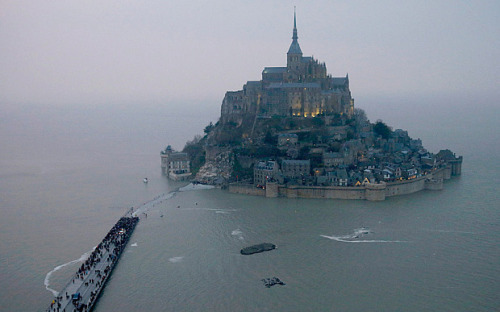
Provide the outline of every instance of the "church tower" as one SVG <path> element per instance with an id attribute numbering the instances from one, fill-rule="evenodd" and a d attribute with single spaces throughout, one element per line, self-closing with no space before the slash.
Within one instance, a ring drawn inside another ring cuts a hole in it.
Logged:
<path id="1" fill-rule="evenodd" d="M 288 76 L 286 80 L 293 80 L 297 81 L 300 76 L 302 56 L 303 55 L 300 46 L 298 42 L 298 38 L 296 24 L 296 13 L 294 7 L 294 24 L 292 42 L 289 49 L 287 53 L 287 72 Z"/>

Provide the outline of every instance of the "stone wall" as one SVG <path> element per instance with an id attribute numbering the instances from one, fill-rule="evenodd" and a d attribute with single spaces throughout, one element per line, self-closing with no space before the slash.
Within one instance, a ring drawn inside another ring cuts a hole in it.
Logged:
<path id="1" fill-rule="evenodd" d="M 447 180 L 451 179 L 451 174 L 452 170 L 451 166 L 447 166 L 447 167 L 440 168 L 433 172 L 432 174 L 432 178 L 436 179 L 440 179 Z"/>
<path id="2" fill-rule="evenodd" d="M 333 187 L 311 186 L 292 186 L 280 185 L 276 183 L 268 183 L 266 189 L 257 188 L 252 185 L 244 184 L 229 184 L 229 192 L 234 193 L 271 197 L 304 198 L 329 199 L 363 199 L 371 201 L 379 201 L 384 200 L 388 197 L 410 194 L 424 190 L 441 190 L 443 187 L 443 180 L 450 176 L 451 172 L 451 168 L 442 168 L 426 176 L 414 179 L 387 183 L 383 182 L 376 184 L 368 184 L 364 186 L 354 187 Z"/>
<path id="3" fill-rule="evenodd" d="M 372 184 L 368 184 L 365 186 L 366 190 L 365 195 L 366 199 L 370 201 L 380 201 L 385 200 L 386 194 L 386 192 L 388 188 L 386 183 L 382 182 L 383 183 Z"/>
<path id="4" fill-rule="evenodd" d="M 462 155 L 455 160 L 449 161 L 449 162 L 451 166 L 451 175 L 455 176 L 460 175 L 461 175 L 461 168 L 463 159 Z"/>
<path id="5" fill-rule="evenodd" d="M 388 183 L 385 192 L 385 196 L 389 197 L 392 196 L 402 195 L 414 193 L 425 189 L 425 181 L 426 177 L 420 177 L 415 179 Z"/>
<path id="6" fill-rule="evenodd" d="M 425 182 L 425 189 L 428 190 L 438 191 L 443 189 L 443 179 L 437 179 L 433 178 L 431 179 L 426 179 Z"/>
<path id="7" fill-rule="evenodd" d="M 279 187 L 277 183 L 273 182 L 267 182 L 266 185 L 265 196 L 269 198 L 271 198 L 278 197 L 279 193 Z"/>
<path id="8" fill-rule="evenodd" d="M 279 186 L 279 195 L 284 197 L 293 198 L 314 198 L 337 199 L 365 199 L 365 187 L 329 187 L 311 186 L 307 187 L 303 186 L 292 186 L 288 187 L 284 186 Z"/>
<path id="9" fill-rule="evenodd" d="M 259 188 L 256 187 L 252 184 L 232 183 L 233 184 L 229 184 L 228 189 L 230 193 L 244 194 L 248 195 L 265 196 L 266 194 L 266 190 Z"/>

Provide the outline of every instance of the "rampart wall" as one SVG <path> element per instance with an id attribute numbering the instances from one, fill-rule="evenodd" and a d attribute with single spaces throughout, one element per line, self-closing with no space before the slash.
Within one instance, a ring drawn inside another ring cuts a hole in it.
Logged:
<path id="1" fill-rule="evenodd" d="M 388 197 L 392 196 L 403 195 L 414 193 L 425 189 L 425 181 L 429 176 L 425 176 L 414 179 L 387 183 L 385 191 L 385 195 Z"/>
<path id="2" fill-rule="evenodd" d="M 233 183 L 228 185 L 228 192 L 232 193 L 261 196 L 266 196 L 266 190 L 259 188 L 255 187 L 253 184 Z"/>
<path id="3" fill-rule="evenodd" d="M 332 187 L 310 186 L 279 186 L 279 195 L 284 197 L 293 198 L 314 198 L 337 199 L 365 199 L 365 187 Z"/>
<path id="4" fill-rule="evenodd" d="M 272 197 L 303 198 L 330 199 L 362 199 L 372 201 L 379 201 L 384 200 L 388 197 L 410 194 L 424 190 L 441 190 L 443 187 L 443 180 L 450 179 L 452 170 L 451 165 L 437 170 L 430 174 L 415 179 L 384 183 L 386 182 L 367 184 L 365 186 L 351 187 L 317 186 L 301 186 L 297 185 L 293 186 L 281 185 L 273 182 L 268 184 L 266 189 L 258 188 L 251 184 L 242 184 L 234 183 L 229 185 L 228 192 L 242 194 Z"/>

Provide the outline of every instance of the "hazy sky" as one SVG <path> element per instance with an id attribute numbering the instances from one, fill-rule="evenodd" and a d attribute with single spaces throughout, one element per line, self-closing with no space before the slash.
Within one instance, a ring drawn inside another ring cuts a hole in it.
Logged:
<path id="1" fill-rule="evenodd" d="M 117 103 L 167 103 L 189 101 L 202 101 L 219 106 L 226 90 L 239 90 L 247 80 L 260 80 L 264 66 L 286 66 L 286 51 L 291 43 L 293 20 L 293 6 L 297 6 L 297 25 L 300 45 L 305 56 L 312 55 L 327 65 L 328 72 L 334 76 L 343 76 L 349 72 L 351 90 L 354 97 L 393 96 L 411 96 L 418 93 L 465 94 L 487 94 L 500 97 L 500 1 L 381 0 L 373 1 L 339 0 L 309 1 L 245 0 L 203 1 L 130 1 L 0 0 L 0 105 L 33 104 L 75 105 Z"/>

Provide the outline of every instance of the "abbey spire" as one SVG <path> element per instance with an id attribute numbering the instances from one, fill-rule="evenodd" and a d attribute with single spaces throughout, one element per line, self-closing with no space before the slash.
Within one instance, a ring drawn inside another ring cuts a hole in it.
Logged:
<path id="1" fill-rule="evenodd" d="M 298 40 L 296 11 L 294 10 L 292 42 L 287 53 L 287 60 L 286 67 L 265 67 L 262 73 L 262 81 L 248 81 L 240 91 L 228 91 L 225 96 L 221 108 L 221 123 L 235 122 L 240 125 L 249 113 L 262 117 L 284 117 L 288 116 L 305 117 L 313 117 L 323 114 L 335 115 L 335 114 L 351 116 L 353 112 L 353 104 L 349 87 L 348 76 L 342 77 L 333 77 L 327 73 L 326 65 L 310 56 L 303 56 Z"/>
<path id="2" fill-rule="evenodd" d="M 296 24 L 296 10 L 294 6 L 294 24 L 293 35 L 292 39 L 295 40 L 299 39 L 298 38 Z"/>
<path id="3" fill-rule="evenodd" d="M 294 26 L 293 31 L 292 42 L 289 49 L 287 54 L 289 55 L 292 54 L 296 54 L 302 56 L 302 52 L 299 45 L 298 40 L 297 30 L 296 25 L 296 16 L 295 7 L 294 10 Z"/>

